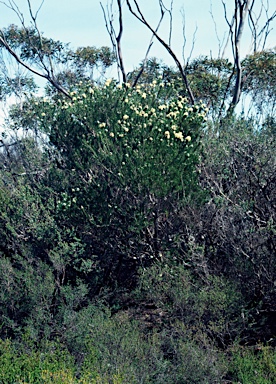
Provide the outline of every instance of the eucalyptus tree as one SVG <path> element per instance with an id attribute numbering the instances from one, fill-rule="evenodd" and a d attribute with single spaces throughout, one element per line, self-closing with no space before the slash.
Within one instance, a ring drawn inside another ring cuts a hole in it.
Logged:
<path id="1" fill-rule="evenodd" d="M 219 89 L 221 109 L 221 115 L 224 111 L 231 115 L 240 101 L 248 74 L 247 68 L 244 68 L 248 62 L 243 60 L 245 54 L 241 50 L 241 45 L 245 37 L 245 33 L 249 34 L 245 29 L 248 24 L 249 28 L 249 33 L 251 37 L 251 48 L 245 53 L 253 57 L 259 52 L 265 51 L 267 41 L 276 17 L 276 12 L 270 12 L 269 7 L 269 1 L 262 1 L 259 3 L 254 0 L 235 0 L 230 4 L 222 0 L 218 1 L 219 5 L 222 5 L 222 17 L 225 19 L 228 30 L 228 36 L 224 47 L 220 47 L 221 56 L 217 58 L 206 58 L 204 72 L 210 74 L 206 78 L 206 84 L 203 85 L 202 81 L 197 80 L 193 81 L 196 77 L 196 73 L 201 76 L 195 67 L 196 62 L 191 66 L 187 57 L 185 62 L 179 58 L 173 49 L 172 45 L 173 15 L 173 9 L 174 1 L 171 0 L 168 7 L 163 0 L 158 0 L 155 5 L 159 11 L 160 17 L 155 28 L 147 19 L 140 3 L 138 0 L 126 0 L 126 7 L 131 14 L 152 33 L 152 39 L 149 45 L 145 59 L 141 64 L 134 85 L 144 70 L 153 39 L 157 40 L 169 54 L 175 63 L 180 78 L 186 91 L 187 96 L 193 105 L 198 96 L 201 96 L 200 88 L 208 86 L 208 81 L 212 82 L 212 77 L 216 68 L 216 83 L 220 82 L 221 73 L 219 73 L 218 63 L 222 71 L 222 65 L 226 66 L 222 82 L 225 84 Z M 121 48 L 121 41 L 123 29 L 123 24 L 122 9 L 123 3 L 121 0 L 117 0 L 117 4 L 119 11 L 119 30 L 120 32 L 116 38 L 112 8 L 114 5 L 112 0 L 110 3 L 110 11 L 105 13 L 106 25 L 109 32 L 114 50 L 120 52 L 120 61 L 118 68 L 123 72 L 123 78 L 127 78 L 122 65 L 123 61 L 123 56 Z M 160 26 L 164 19 L 165 14 L 169 17 L 169 35 L 167 40 L 163 38 L 159 32 Z M 229 58 L 229 63 L 224 62 L 224 55 L 226 48 L 230 44 L 233 56 L 232 63 Z M 195 70 L 192 80 L 189 76 L 191 71 L 193 65 Z M 202 70 L 204 60 L 200 61 Z M 196 89 L 195 85 L 198 85 L 199 89 Z M 185 41 L 188 36 L 184 36 Z M 274 73 L 269 73 L 272 77 Z"/>

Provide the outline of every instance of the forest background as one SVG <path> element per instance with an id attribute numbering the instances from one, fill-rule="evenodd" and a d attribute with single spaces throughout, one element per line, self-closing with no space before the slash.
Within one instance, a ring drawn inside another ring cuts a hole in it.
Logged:
<path id="1" fill-rule="evenodd" d="M 76 48 L 42 32 L 43 6 L 27 0 L 24 4 L 10 0 L 0 2 L 0 7 L 16 16 L 16 20 L 0 29 L 1 60 L 0 94 L 5 110 L 0 143 L 0 208 L 0 314 L 1 318 L 0 383 L 274 383 L 276 374 L 275 329 L 276 294 L 275 283 L 275 96 L 275 49 L 273 45 L 273 30 L 276 14 L 269 1 L 219 1 L 210 8 L 218 47 L 216 56 L 205 41 L 206 55 L 194 56 L 198 38 L 195 32 L 191 35 L 186 13 L 181 13 L 181 27 L 174 20 L 175 3 L 158 0 L 151 8 L 143 8 L 143 1 L 112 1 L 99 7 L 110 44 L 96 47 L 89 36 L 88 45 Z M 129 68 L 128 57 L 133 59 L 137 43 L 126 27 L 131 19 L 131 28 L 141 25 L 149 35 L 138 37 L 146 49 L 135 68 Z M 168 54 L 168 62 L 152 55 L 156 46 Z M 222 37 L 217 29 L 224 21 L 226 32 Z M 123 52 L 125 35 L 131 50 Z"/>

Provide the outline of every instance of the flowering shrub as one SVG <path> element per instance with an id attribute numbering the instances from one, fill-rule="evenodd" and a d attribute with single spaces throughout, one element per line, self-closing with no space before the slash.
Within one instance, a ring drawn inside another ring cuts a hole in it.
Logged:
<path id="1" fill-rule="evenodd" d="M 118 85 L 112 80 L 107 80 L 104 85 L 93 87 L 89 84 L 80 83 L 70 92 L 71 99 L 60 97 L 38 99 L 33 103 L 30 112 L 36 119 L 38 128 L 48 135 L 51 147 L 56 152 L 56 159 L 61 165 L 61 170 L 54 169 L 50 175 L 50 186 L 56 190 L 58 219 L 65 226 L 74 224 L 80 237 L 90 237 L 88 256 L 84 256 L 85 264 L 90 266 L 85 272 L 91 274 L 94 268 L 105 271 L 102 278 L 108 274 L 113 283 L 116 279 L 114 273 L 126 276 L 126 260 L 153 259 L 162 253 L 162 241 L 168 238 L 168 234 L 161 229 L 161 222 L 178 210 L 197 186 L 196 167 L 200 150 L 200 135 L 206 116 L 207 109 L 204 104 L 190 106 L 185 98 L 178 94 L 177 89 L 172 85 L 164 85 L 160 80 L 133 88 L 128 84 Z"/>
<path id="2" fill-rule="evenodd" d="M 131 88 L 129 84 L 118 85 L 112 80 L 107 80 L 105 84 L 96 87 L 81 81 L 70 93 L 70 99 L 59 95 L 33 99 L 29 105 L 23 105 L 24 113 L 21 120 L 20 111 L 12 110 L 15 128 L 31 123 L 31 128 L 46 134 L 53 161 L 43 181 L 54 200 L 56 225 L 62 229 L 63 237 L 55 241 L 64 244 L 71 241 L 67 235 L 74 226 L 74 233 L 82 244 L 81 253 L 71 254 L 71 247 L 62 274 L 77 282 L 77 276 L 89 284 L 90 290 L 94 284 L 113 284 L 126 279 L 129 270 L 136 271 L 137 261 L 155 259 L 161 255 L 169 238 L 168 228 L 164 223 L 176 221 L 177 213 L 197 187 L 197 178 L 196 167 L 200 151 L 200 137 L 207 110 L 204 104 L 190 106 L 186 100 L 173 85 L 166 85 L 159 79 L 151 83 Z M 65 276 L 62 281 L 66 282 Z"/>
<path id="3" fill-rule="evenodd" d="M 117 86 L 113 80 L 107 80 L 104 86 L 91 88 L 82 84 L 75 90 L 71 92 L 72 100 L 62 99 L 43 102 L 43 110 L 40 114 L 41 123 L 44 129 L 50 136 L 50 140 L 66 158 L 68 167 L 81 171 L 90 183 L 98 184 L 99 174 L 106 173 L 119 185 L 130 186 L 135 194 L 140 193 L 163 197 L 167 196 L 173 191 L 183 193 L 185 188 L 190 185 L 193 178 L 194 166 L 197 161 L 198 151 L 198 140 L 202 124 L 205 119 L 206 109 L 204 105 L 189 106 L 185 98 L 178 96 L 172 85 L 165 90 L 162 82 L 154 82 L 148 86 L 132 88 L 127 84 Z M 48 114 L 44 109 L 49 109 Z"/>

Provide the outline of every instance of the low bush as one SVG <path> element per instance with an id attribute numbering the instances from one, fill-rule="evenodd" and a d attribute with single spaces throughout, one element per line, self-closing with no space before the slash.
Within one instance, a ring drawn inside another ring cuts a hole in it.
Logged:
<path id="1" fill-rule="evenodd" d="M 237 347 L 233 349 L 232 355 L 232 359 L 229 372 L 234 384 L 236 383 L 251 384 L 276 384 L 276 353 L 275 349 L 268 346 L 261 345 L 257 345 L 253 347 Z"/>
<path id="2" fill-rule="evenodd" d="M 140 295 L 150 302 L 154 303 L 164 314 L 164 321 L 171 324 L 179 322 L 185 326 L 187 330 L 187 334 L 192 334 L 201 332 L 207 335 L 207 337 L 219 346 L 224 348 L 238 336 L 243 331 L 245 319 L 242 318 L 240 310 L 244 305 L 243 297 L 236 289 L 234 285 L 224 277 L 211 275 L 204 280 L 200 280 L 193 275 L 193 270 L 182 264 L 170 263 L 169 261 L 165 264 L 159 263 L 141 272 L 140 289 L 136 291 L 138 296 Z"/>

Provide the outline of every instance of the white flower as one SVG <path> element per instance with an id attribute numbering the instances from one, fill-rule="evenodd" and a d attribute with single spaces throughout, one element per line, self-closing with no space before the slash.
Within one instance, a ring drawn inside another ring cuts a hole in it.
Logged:
<path id="1" fill-rule="evenodd" d="M 182 132 L 174 132 L 174 134 L 175 138 L 180 139 L 181 141 L 185 141 L 184 140 Z"/>
<path id="2" fill-rule="evenodd" d="M 158 108 L 161 110 L 162 110 L 166 109 L 166 105 L 162 104 L 164 105 L 160 105 Z"/>
<path id="3" fill-rule="evenodd" d="M 112 83 L 112 79 L 107 79 L 105 83 L 106 88 L 107 87 Z"/>

